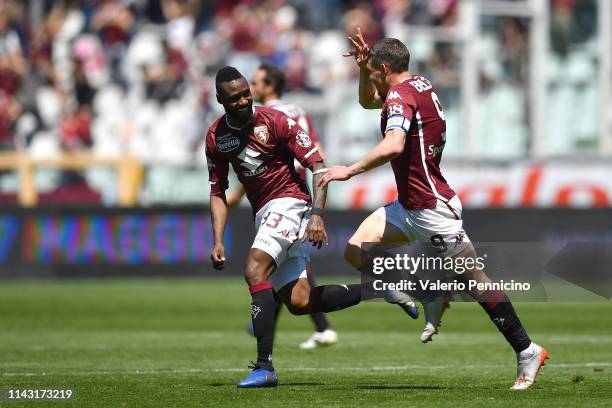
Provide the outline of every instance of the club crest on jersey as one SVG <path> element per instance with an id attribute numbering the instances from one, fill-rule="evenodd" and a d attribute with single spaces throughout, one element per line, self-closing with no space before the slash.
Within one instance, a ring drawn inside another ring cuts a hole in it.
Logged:
<path id="1" fill-rule="evenodd" d="M 221 136 L 217 141 L 217 149 L 221 152 L 225 152 L 223 153 L 229 152 L 237 148 L 240 144 L 240 138 L 233 136 L 231 133 L 226 135 Z"/>
<path id="2" fill-rule="evenodd" d="M 389 100 L 394 99 L 403 99 L 400 94 L 396 91 L 394 91 L 390 93 L 387 99 Z"/>
<path id="3" fill-rule="evenodd" d="M 296 136 L 297 143 L 302 147 L 307 148 L 311 146 L 312 142 L 309 136 L 306 132 L 302 131 L 299 131 Z"/>
<path id="4" fill-rule="evenodd" d="M 266 144 L 269 138 L 269 131 L 266 125 L 262 125 L 258 126 L 254 126 L 254 134 L 258 141 L 263 144 Z"/>

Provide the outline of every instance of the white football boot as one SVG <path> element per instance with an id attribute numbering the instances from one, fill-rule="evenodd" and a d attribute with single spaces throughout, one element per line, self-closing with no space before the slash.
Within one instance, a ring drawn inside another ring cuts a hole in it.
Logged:
<path id="1" fill-rule="evenodd" d="M 438 333 L 438 329 L 441 323 L 441 319 L 445 309 L 449 307 L 449 304 L 447 300 L 444 296 L 439 296 L 428 302 L 423 303 L 423 307 L 426 323 L 424 328 L 420 337 L 421 342 L 424 343 L 431 341 L 433 336 Z"/>
<path id="2" fill-rule="evenodd" d="M 322 332 L 316 332 L 311 335 L 307 340 L 299 345 L 299 348 L 304 350 L 313 349 L 320 346 L 327 346 L 332 345 L 337 343 L 338 339 L 337 332 L 331 329 L 327 329 Z"/>
<path id="3" fill-rule="evenodd" d="M 517 378 L 511 389 L 516 390 L 524 390 L 528 388 L 533 384 L 540 369 L 545 363 L 545 361 L 548 357 L 548 353 L 546 349 L 532 342 L 527 349 L 517 354 Z"/>

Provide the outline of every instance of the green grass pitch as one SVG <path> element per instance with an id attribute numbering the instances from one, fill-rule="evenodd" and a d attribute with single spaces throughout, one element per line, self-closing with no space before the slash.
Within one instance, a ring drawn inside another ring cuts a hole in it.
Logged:
<path id="1" fill-rule="evenodd" d="M 255 341 L 245 333 L 251 299 L 242 279 L 197 279 L 155 280 L 119 280 L 24 282 L 0 282 L 0 406 L 173 407 L 206 406 L 384 406 L 435 407 L 439 406 L 534 407 L 612 406 L 612 303 L 519 303 L 515 305 L 532 338 L 548 348 L 551 357 L 535 386 L 522 393 L 508 390 L 515 377 L 515 355 L 477 304 L 455 303 L 444 317 L 442 331 L 432 343 L 424 345 L 417 340 L 423 321 L 414 322 L 396 306 L 372 301 L 328 316 L 341 339 L 336 346 L 312 351 L 299 351 L 297 344 L 311 334 L 312 326 L 308 318 L 292 316 L 285 310 L 281 316 L 274 357 L 281 385 L 274 389 L 237 389 L 234 384 L 248 373 L 247 365 L 255 356 Z M 69 388 L 76 392 L 72 402 L 8 402 L 7 389 Z"/>

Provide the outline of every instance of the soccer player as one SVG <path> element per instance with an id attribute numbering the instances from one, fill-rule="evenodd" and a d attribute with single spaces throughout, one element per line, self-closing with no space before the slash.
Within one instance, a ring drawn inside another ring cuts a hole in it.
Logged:
<path id="1" fill-rule="evenodd" d="M 325 187 L 331 180 L 347 180 L 356 175 L 390 162 L 395 176 L 398 192 L 398 200 L 377 210 L 366 218 L 348 242 L 345 254 L 348 261 L 357 268 L 361 268 L 360 249 L 363 242 L 416 241 L 429 243 L 444 250 L 444 256 L 476 257 L 475 250 L 464 230 L 461 217 L 462 209 L 460 201 L 443 177 L 439 166 L 445 142 L 446 125 L 442 106 L 429 80 L 409 71 L 410 54 L 405 45 L 397 39 L 385 38 L 379 41 L 370 49 L 358 29 L 355 38 L 348 37 L 356 49 L 343 55 L 354 57 L 360 69 L 359 102 L 366 109 L 382 108 L 381 123 L 382 141 L 357 162 L 349 166 L 336 166 L 327 170 L 320 182 Z M 537 374 L 548 355 L 547 350 L 531 341 L 506 294 L 498 290 L 468 292 L 482 307 L 517 354 L 517 378 L 511 389 L 526 389 L 534 383 Z M 459 279 L 491 283 L 483 270 L 475 269 L 455 277 Z M 438 316 L 431 316 L 425 303 L 426 320 L 434 325 L 434 331 L 426 326 L 423 336 L 431 338 L 437 328 L 442 309 L 437 307 Z"/>
<path id="2" fill-rule="evenodd" d="M 302 108 L 294 104 L 281 100 L 285 87 L 286 79 L 282 71 L 273 65 L 262 64 L 251 79 L 251 90 L 254 100 L 264 106 L 278 110 L 284 113 L 297 123 L 310 137 L 314 146 L 318 149 L 319 154 L 324 157 L 320 143 L 318 134 L 314 126 L 311 115 L 307 114 Z M 338 337 L 337 332 L 332 329 L 324 313 L 314 313 L 309 315 L 315 326 L 315 332 L 305 341 L 299 344 L 300 349 L 313 349 L 322 345 L 332 345 L 337 343 Z M 236 206 L 246 191 L 241 183 L 234 192 L 227 196 L 227 203 L 230 208 Z M 302 178 L 306 180 L 306 172 L 297 159 L 294 164 L 296 170 Z M 308 269 L 307 278 L 312 287 L 316 286 L 313 273 Z M 278 303 L 276 315 L 280 312 L 281 303 Z"/>
<path id="3" fill-rule="evenodd" d="M 273 333 L 276 306 L 275 293 L 294 315 L 336 311 L 358 304 L 362 299 L 362 284 L 328 285 L 311 288 L 307 280 L 308 254 L 301 243 L 306 240 L 319 248 L 328 240 L 322 216 L 328 190 L 318 183 L 325 169 L 324 162 L 309 136 L 294 120 L 277 110 L 265 107 L 253 107 L 253 100 L 247 80 L 234 67 L 223 67 L 216 74 L 217 99 L 226 112 L 211 125 L 206 136 L 206 153 L 211 187 L 210 202 L 214 244 L 211 256 L 214 268 L 222 269 L 226 260 L 223 239 L 228 213 L 225 191 L 228 187 L 228 172 L 231 165 L 244 187 L 255 217 L 256 236 L 246 261 L 245 276 L 252 297 L 251 312 L 254 334 L 257 340 L 257 360 L 251 373 L 239 383 L 239 387 L 273 387 L 279 383 L 272 363 Z M 304 180 L 296 172 L 293 163 L 294 158 L 313 172 L 313 194 L 312 198 Z"/>

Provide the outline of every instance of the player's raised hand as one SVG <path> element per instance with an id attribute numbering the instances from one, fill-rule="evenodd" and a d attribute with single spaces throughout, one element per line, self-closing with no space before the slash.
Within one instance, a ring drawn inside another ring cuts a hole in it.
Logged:
<path id="1" fill-rule="evenodd" d="M 323 219 L 320 215 L 311 215 L 303 237 L 302 241 L 308 240 L 310 242 L 319 249 L 322 247 L 323 243 L 328 244 L 328 239 Z"/>
<path id="2" fill-rule="evenodd" d="M 342 181 L 347 180 L 353 176 L 348 166 L 334 166 L 334 167 L 328 168 L 321 178 L 319 182 L 319 187 L 324 187 L 328 185 L 330 181 L 337 180 Z"/>
<path id="3" fill-rule="evenodd" d="M 214 247 L 211 254 L 211 258 L 213 265 L 214 268 L 218 270 L 222 270 L 224 267 L 224 263 L 226 259 L 225 257 L 224 248 L 223 244 L 219 243 L 217 243 Z"/>
<path id="4" fill-rule="evenodd" d="M 345 57 L 354 57 L 356 61 L 360 68 L 365 68 L 367 63 L 369 52 L 369 47 L 365 41 L 362 34 L 360 27 L 357 27 L 357 32 L 354 38 L 348 35 L 349 42 L 350 40 L 355 49 L 352 51 L 347 52 L 342 55 Z"/>

